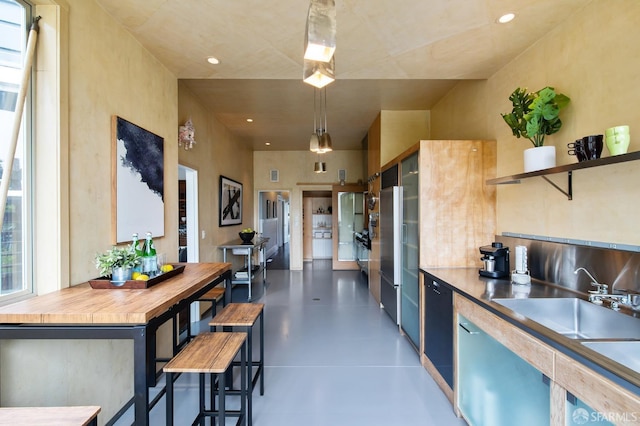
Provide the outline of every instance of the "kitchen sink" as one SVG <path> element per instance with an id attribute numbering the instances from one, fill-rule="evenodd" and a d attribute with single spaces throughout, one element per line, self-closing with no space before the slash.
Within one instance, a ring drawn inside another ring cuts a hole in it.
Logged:
<path id="1" fill-rule="evenodd" d="M 556 332 L 573 339 L 640 339 L 640 319 L 629 316 L 578 298 L 541 298 L 519 299 L 498 299 L 492 300 L 520 315 L 538 323 Z"/>
<path id="2" fill-rule="evenodd" d="M 640 373 L 640 341 L 619 341 L 617 342 L 582 342 L 583 345 L 619 363 L 639 373 Z"/>

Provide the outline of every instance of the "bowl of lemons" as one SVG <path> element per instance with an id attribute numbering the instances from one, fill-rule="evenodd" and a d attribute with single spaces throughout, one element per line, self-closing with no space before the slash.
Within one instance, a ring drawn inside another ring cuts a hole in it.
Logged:
<path id="1" fill-rule="evenodd" d="M 255 231 L 251 228 L 246 228 L 239 232 L 239 235 L 243 243 L 247 244 L 251 243 L 255 235 Z"/>

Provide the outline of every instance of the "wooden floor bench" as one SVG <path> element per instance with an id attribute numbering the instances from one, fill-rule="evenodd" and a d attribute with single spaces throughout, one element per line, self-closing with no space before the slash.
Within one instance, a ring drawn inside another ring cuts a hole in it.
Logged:
<path id="1" fill-rule="evenodd" d="M 101 409 L 99 406 L 71 406 L 69 407 L 14 407 L 0 408 L 0 425 L 41 426 L 97 426 L 97 416 Z"/>
<path id="2" fill-rule="evenodd" d="M 222 327 L 224 331 L 229 331 L 234 328 L 239 328 L 248 334 L 247 341 L 247 348 L 248 391 L 247 395 L 248 401 L 248 410 L 247 415 L 248 421 L 248 425 L 252 426 L 252 393 L 259 377 L 260 380 L 260 395 L 264 395 L 264 376 L 263 372 L 264 366 L 264 304 L 260 303 L 229 303 L 211 320 L 209 324 L 211 331 L 216 331 L 217 327 Z M 254 361 L 252 352 L 253 342 L 253 328 L 259 318 L 260 322 L 260 329 L 259 333 L 260 343 L 260 353 L 258 361 Z M 257 367 L 255 375 L 253 373 L 253 366 Z"/>
<path id="3" fill-rule="evenodd" d="M 239 417 L 235 425 L 246 424 L 246 394 L 247 390 L 246 349 L 247 333 L 241 332 L 225 333 L 200 333 L 163 367 L 166 377 L 166 426 L 173 425 L 173 413 L 174 395 L 173 382 L 176 374 L 189 373 L 199 373 L 199 412 L 193 424 L 200 422 L 206 417 L 212 417 L 212 424 L 217 415 L 219 425 L 225 425 L 225 417 Z M 233 361 L 240 351 L 241 357 L 240 365 L 241 371 L 240 410 L 226 410 L 226 392 L 225 373 L 231 366 Z M 205 376 L 211 376 L 210 408 L 206 410 L 205 399 Z M 217 379 L 218 409 L 215 409 L 215 379 Z"/>

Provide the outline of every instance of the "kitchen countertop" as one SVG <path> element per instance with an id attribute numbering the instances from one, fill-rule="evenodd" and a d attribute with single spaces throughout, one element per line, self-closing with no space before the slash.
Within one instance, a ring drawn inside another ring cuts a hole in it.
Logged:
<path id="1" fill-rule="evenodd" d="M 488 278 L 479 276 L 478 268 L 419 268 L 424 272 L 428 273 L 447 283 L 458 293 L 551 346 L 636 394 L 640 396 L 640 374 L 582 345 L 579 340 L 571 339 L 543 326 L 538 323 L 516 313 L 492 300 L 496 298 L 561 298 L 574 297 L 586 299 L 585 295 L 533 279 L 530 286 L 517 285 L 511 284 L 508 278 L 502 279 Z"/>

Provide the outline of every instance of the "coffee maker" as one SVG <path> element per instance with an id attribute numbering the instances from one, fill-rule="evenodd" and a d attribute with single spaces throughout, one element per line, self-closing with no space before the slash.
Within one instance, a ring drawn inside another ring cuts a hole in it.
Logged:
<path id="1" fill-rule="evenodd" d="M 499 242 L 494 242 L 489 246 L 481 246 L 479 249 L 482 256 L 481 259 L 485 266 L 479 270 L 479 274 L 484 277 L 499 278 L 508 277 L 510 273 L 509 258 L 509 248 L 503 246 L 503 244 Z"/>

